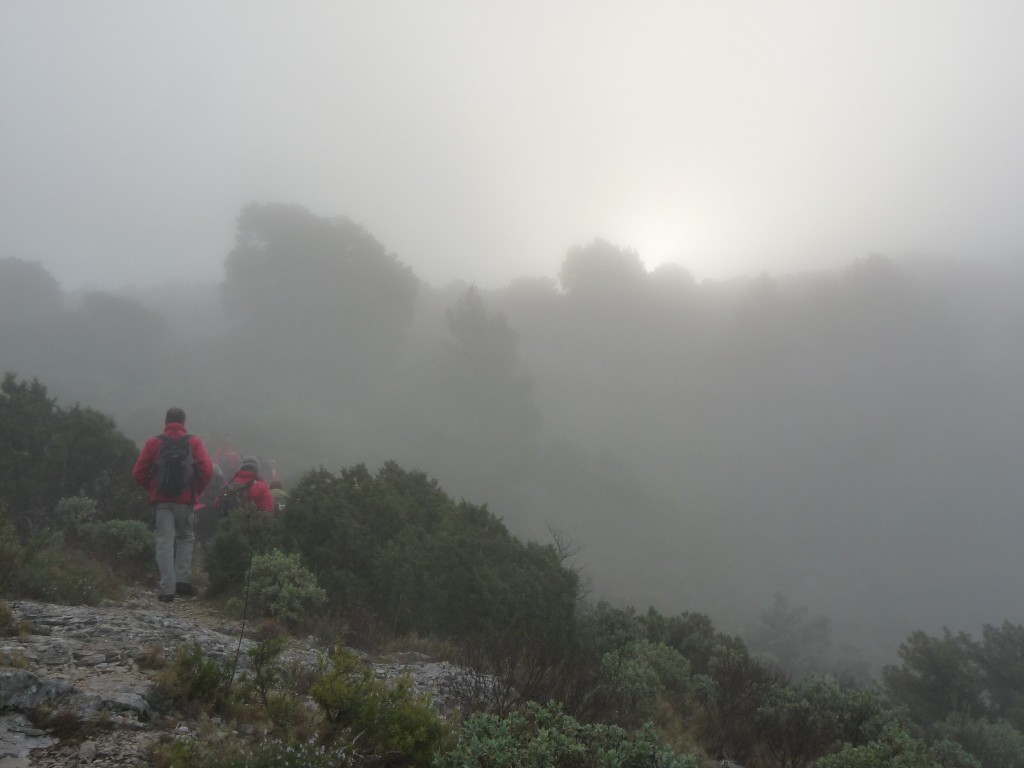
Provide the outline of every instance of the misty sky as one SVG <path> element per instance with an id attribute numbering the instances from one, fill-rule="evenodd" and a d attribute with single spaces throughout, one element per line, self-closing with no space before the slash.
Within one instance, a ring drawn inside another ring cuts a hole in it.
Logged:
<path id="1" fill-rule="evenodd" d="M 520 275 L 556 275 L 567 248 L 599 236 L 636 249 L 649 266 L 676 260 L 704 279 L 842 265 L 869 252 L 921 251 L 950 256 L 1016 255 L 1024 223 L 1016 205 L 1024 190 L 1024 111 L 1018 94 L 1024 69 L 1024 4 L 1008 1 L 708 2 L 191 2 L 155 3 L 3 0 L 0 11 L 0 255 L 41 261 L 68 290 L 168 280 L 220 280 L 239 208 L 248 201 L 296 203 L 320 215 L 345 215 L 361 223 L 420 276 L 437 285 L 458 278 L 497 287 Z"/>

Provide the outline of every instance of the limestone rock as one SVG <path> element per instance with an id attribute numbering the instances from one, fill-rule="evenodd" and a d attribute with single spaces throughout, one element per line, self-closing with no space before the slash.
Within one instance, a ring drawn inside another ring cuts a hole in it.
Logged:
<path id="1" fill-rule="evenodd" d="M 159 603 L 155 595 L 131 588 L 123 602 L 107 602 L 97 607 L 61 606 L 25 600 L 9 603 L 14 618 L 32 628 L 20 637 L 0 637 L 0 663 L 12 666 L 0 666 L 0 768 L 20 768 L 27 765 L 57 768 L 145 765 L 149 751 L 162 737 L 193 738 L 200 732 L 196 724 L 162 711 L 154 693 L 155 673 L 140 660 L 158 655 L 169 661 L 183 645 L 199 644 L 206 656 L 229 665 L 238 656 L 239 672 L 249 667 L 250 640 L 243 639 L 239 650 L 240 623 L 227 621 L 198 601 Z M 451 665 L 435 663 L 416 653 L 398 654 L 390 662 L 373 664 L 375 674 L 384 680 L 409 675 L 416 693 L 430 694 L 435 706 L 443 712 L 451 708 L 445 683 L 462 673 Z M 102 720 L 107 727 L 63 742 L 54 735 L 33 726 L 28 717 L 40 709 L 73 717 L 86 724 Z M 281 659 L 315 671 L 325 650 L 316 648 L 310 639 L 291 641 Z"/>

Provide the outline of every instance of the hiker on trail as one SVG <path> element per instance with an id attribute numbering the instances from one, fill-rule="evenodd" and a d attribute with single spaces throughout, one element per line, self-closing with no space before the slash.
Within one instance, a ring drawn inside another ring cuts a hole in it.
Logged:
<path id="1" fill-rule="evenodd" d="M 238 470 L 222 492 L 222 497 L 226 490 L 232 487 L 236 490 L 235 495 L 240 503 L 252 502 L 259 511 L 275 514 L 275 501 L 267 483 L 260 476 L 260 460 L 253 456 L 246 456 L 242 460 Z M 223 515 L 230 511 L 223 503 L 220 508 Z"/>
<path id="2" fill-rule="evenodd" d="M 235 449 L 232 437 L 227 437 L 217 451 L 213 459 L 222 469 L 226 477 L 232 477 L 238 469 L 241 461 L 241 454 Z"/>
<path id="3" fill-rule="evenodd" d="M 269 484 L 270 491 L 275 501 L 275 513 L 281 513 L 286 507 L 288 499 L 288 493 L 284 488 L 282 482 L 278 479 L 273 479 Z"/>
<path id="4" fill-rule="evenodd" d="M 200 437 L 188 434 L 185 428 L 185 413 L 181 408 L 173 407 L 166 412 L 164 431 L 146 441 L 132 472 L 134 479 L 149 492 L 154 515 L 155 551 L 160 577 L 159 601 L 173 602 L 175 595 L 192 596 L 196 591 L 191 583 L 191 565 L 195 534 L 195 517 L 194 506 L 212 478 L 212 461 Z"/>

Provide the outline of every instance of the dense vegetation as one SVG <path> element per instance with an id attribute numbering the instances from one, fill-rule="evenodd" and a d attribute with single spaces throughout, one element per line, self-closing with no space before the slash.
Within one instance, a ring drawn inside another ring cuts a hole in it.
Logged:
<path id="1" fill-rule="evenodd" d="M 880 685 L 853 686 L 832 675 L 791 676 L 752 652 L 741 639 L 719 632 L 704 613 L 664 614 L 590 602 L 564 546 L 520 542 L 487 508 L 452 499 L 429 477 L 388 462 L 375 473 L 363 466 L 307 472 L 297 483 L 285 514 L 275 519 L 242 509 L 224 522 L 205 555 L 212 594 L 242 596 L 251 556 L 252 610 L 296 631 L 336 632 L 369 646 L 399 637 L 429 638 L 479 674 L 461 692 L 466 719 L 443 721 L 401 685 L 391 689 L 372 678 L 354 655 L 338 648 L 327 654 L 317 679 L 304 682 L 276 664 L 282 637 L 267 633 L 253 653 L 255 673 L 228 692 L 223 669 L 193 648 L 183 648 L 161 675 L 163 695 L 230 717 L 263 718 L 275 736 L 262 744 L 219 746 L 211 741 L 201 754 L 177 755 L 172 747 L 153 757 L 166 764 L 247 765 L 324 764 L 430 765 L 693 766 L 691 755 L 728 756 L 755 766 L 838 768 L 1003 768 L 1024 765 L 1024 626 L 986 627 L 981 640 L 950 632 L 938 639 L 916 631 L 900 648 L 900 664 L 887 668 Z M 8 375 L 0 393 L 0 452 L 4 457 L 0 501 L 0 582 L 3 594 L 72 602 L 95 602 L 127 578 L 152 579 L 149 533 L 137 518 L 144 505 L 127 483 L 135 449 L 107 418 L 89 409 L 59 407 L 42 384 Z M 306 691 L 316 704 L 321 718 L 311 722 L 296 703 Z"/>

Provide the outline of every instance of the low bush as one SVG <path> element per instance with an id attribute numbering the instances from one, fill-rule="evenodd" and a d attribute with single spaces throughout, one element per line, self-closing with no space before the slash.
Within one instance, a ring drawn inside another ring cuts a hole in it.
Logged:
<path id="1" fill-rule="evenodd" d="M 662 745 L 649 724 L 637 731 L 629 732 L 619 727 L 580 723 L 564 712 L 559 704 L 545 706 L 531 704 L 526 712 L 515 712 L 504 717 L 482 714 L 472 715 L 463 726 L 459 742 L 450 753 L 440 757 L 434 763 L 435 768 L 518 768 L 522 766 L 548 766 L 552 768 L 696 768 L 697 762 L 693 756 L 678 756 Z"/>
<path id="2" fill-rule="evenodd" d="M 359 760 L 359 753 L 355 744 L 338 741 L 326 745 L 321 739 L 312 736 L 299 739 L 266 738 L 255 743 L 228 736 L 216 741 L 186 742 L 170 741 L 156 745 L 149 757 L 150 764 L 157 768 L 192 768 L 197 765 L 206 768 L 339 768 L 367 764 Z"/>
<path id="3" fill-rule="evenodd" d="M 433 711 L 428 701 L 415 695 L 407 678 L 388 683 L 375 679 L 372 670 L 346 649 L 338 648 L 326 663 L 310 693 L 326 718 L 331 738 L 349 742 L 358 734 L 361 753 L 374 756 L 377 764 L 389 766 L 429 766 L 434 757 L 449 740 L 449 729 Z"/>
<path id="4" fill-rule="evenodd" d="M 818 676 L 807 678 L 797 684 L 779 684 L 771 687 L 753 717 L 762 751 L 782 766 L 803 766 L 843 745 L 857 746 L 879 738 L 885 722 L 892 721 L 880 696 L 871 690 L 847 691 L 828 678 Z"/>
<path id="5" fill-rule="evenodd" d="M 236 759 L 217 768 L 338 768 L 364 764 L 355 741 L 349 742 L 337 740 L 327 744 L 314 736 L 295 741 L 278 739 L 267 739 L 251 747 Z"/>
<path id="6" fill-rule="evenodd" d="M 50 526 L 62 532 L 69 541 L 76 541 L 81 537 L 83 529 L 88 525 L 97 522 L 99 518 L 96 501 L 87 497 L 76 496 L 61 498 L 55 505 L 50 522 Z"/>
<path id="7" fill-rule="evenodd" d="M 33 537 L 24 548 L 22 566 L 16 575 L 13 592 L 31 598 L 55 603 L 73 605 L 95 605 L 104 599 L 116 597 L 119 591 L 119 583 L 109 568 L 65 547 L 63 535 L 58 532 L 43 532 Z"/>
<path id="8" fill-rule="evenodd" d="M 0 637 L 18 636 L 19 632 L 19 626 L 9 605 L 5 600 L 0 599 Z"/>
<path id="9" fill-rule="evenodd" d="M 973 719 L 960 715 L 953 715 L 934 729 L 938 736 L 957 742 L 969 753 L 978 760 L 982 768 L 1024 768 L 1024 734 L 1005 721 L 991 722 L 985 720 Z"/>
<path id="10" fill-rule="evenodd" d="M 163 648 L 158 645 L 151 645 L 145 649 L 142 653 L 135 657 L 135 661 L 140 669 L 159 670 L 166 668 L 167 664 Z"/>
<path id="11" fill-rule="evenodd" d="M 80 736 L 89 723 L 85 722 L 73 709 L 66 708 L 54 710 L 44 706 L 38 706 L 29 711 L 29 720 L 36 728 L 47 730 L 61 739 L 72 739 Z"/>
<path id="12" fill-rule="evenodd" d="M 304 623 L 305 618 L 318 611 L 327 602 L 326 592 L 318 586 L 315 577 L 303 564 L 298 554 L 287 554 L 275 549 L 267 553 L 254 555 L 249 578 L 250 601 L 255 615 L 278 619 L 294 630 Z"/>
<path id="13" fill-rule="evenodd" d="M 15 527 L 11 522 L 0 514 L 0 595 L 7 596 L 12 595 L 24 556 L 23 548 L 17 538 Z"/>
<path id="14" fill-rule="evenodd" d="M 897 725 L 888 725 L 879 739 L 857 747 L 849 746 L 814 763 L 814 768 L 981 768 L 978 761 L 953 742 L 943 741 L 930 745 L 911 736 Z"/>
<path id="15" fill-rule="evenodd" d="M 302 681 L 294 676 L 295 667 L 284 667 L 280 662 L 280 656 L 287 644 L 287 636 L 274 622 L 264 622 L 257 632 L 256 642 L 247 652 L 251 667 L 241 680 L 242 698 L 247 699 L 258 698 L 264 713 L 277 731 L 287 733 L 301 729 L 305 712 L 301 699 Z"/>
<path id="16" fill-rule="evenodd" d="M 160 696 L 195 713 L 217 711 L 223 707 L 227 693 L 228 672 L 222 665 L 206 657 L 201 646 L 197 643 L 180 648 L 171 663 L 158 674 L 156 692 Z"/>
<path id="17" fill-rule="evenodd" d="M 209 594 L 214 595 L 230 595 L 239 593 L 243 590 L 251 560 L 258 555 L 282 548 L 283 530 L 280 520 L 248 508 L 238 510 L 221 520 L 216 534 L 211 541 L 203 559 L 209 580 Z"/>
<path id="18" fill-rule="evenodd" d="M 87 523 L 80 528 L 80 536 L 88 554 L 107 565 L 120 575 L 127 578 L 139 578 L 151 572 L 153 567 L 154 549 L 153 533 L 148 525 L 136 520 L 109 520 Z"/>

